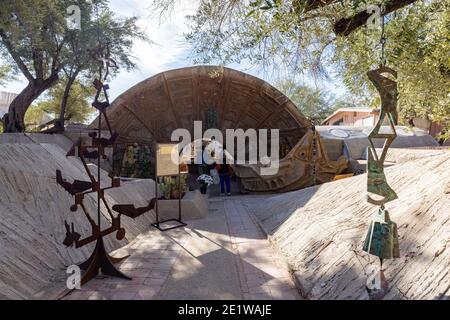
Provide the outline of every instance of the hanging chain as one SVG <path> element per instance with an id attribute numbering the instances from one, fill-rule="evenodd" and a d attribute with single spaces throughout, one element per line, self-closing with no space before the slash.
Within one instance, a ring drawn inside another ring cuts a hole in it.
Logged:
<path id="1" fill-rule="evenodd" d="M 317 155 L 317 134 L 315 126 L 313 124 L 312 128 L 313 132 L 312 147 L 312 156 L 313 164 L 312 168 L 313 182 L 314 187 L 317 183 L 316 173 L 317 167 L 316 169 Z"/>
<path id="2" fill-rule="evenodd" d="M 381 35 L 380 39 L 381 49 L 380 66 L 383 67 L 386 65 L 386 61 L 385 50 L 386 42 L 387 40 L 385 34 L 385 17 L 383 13 L 383 7 L 382 5 L 380 9 L 381 15 Z"/>

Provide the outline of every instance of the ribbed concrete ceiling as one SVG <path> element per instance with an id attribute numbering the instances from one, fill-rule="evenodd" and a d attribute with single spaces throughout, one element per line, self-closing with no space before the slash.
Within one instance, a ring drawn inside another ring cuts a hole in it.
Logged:
<path id="1" fill-rule="evenodd" d="M 310 127 L 309 121 L 300 113 L 296 107 L 285 95 L 263 80 L 233 69 L 211 66 L 197 66 L 165 71 L 141 82 L 126 91 L 113 102 L 108 112 L 109 118 L 113 127 L 119 134 L 121 142 L 134 142 L 138 141 L 150 143 L 157 141 L 168 141 L 173 130 L 184 127 L 193 133 L 193 121 L 198 120 L 203 121 L 204 129 L 213 128 L 224 130 L 230 128 L 254 129 L 265 128 L 269 129 L 276 128 L 280 129 L 283 142 L 293 147 Z"/>

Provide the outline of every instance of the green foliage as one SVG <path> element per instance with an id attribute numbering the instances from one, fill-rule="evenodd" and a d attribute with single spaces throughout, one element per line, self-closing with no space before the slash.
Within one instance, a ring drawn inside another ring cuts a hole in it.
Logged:
<path id="1" fill-rule="evenodd" d="M 28 109 L 25 115 L 25 119 L 24 119 L 26 127 L 26 131 L 29 132 L 39 132 L 40 130 L 40 126 L 46 117 L 47 116 L 49 117 L 42 107 L 34 105 L 29 108 Z"/>
<path id="2" fill-rule="evenodd" d="M 67 6 L 66 1 L 48 0 L 6 0 L 2 2 L 2 7 L 0 13 L 0 33 L 1 39 L 0 52 L 3 57 L 16 72 L 22 72 L 27 79 L 45 79 L 60 68 L 61 62 L 65 59 L 60 59 L 66 52 L 62 45 L 65 40 L 67 32 L 65 16 Z"/>
<path id="3" fill-rule="evenodd" d="M 333 75 L 336 79 L 341 79 L 352 95 L 361 95 L 373 107 L 378 107 L 380 102 L 378 94 L 366 76 L 367 71 L 378 66 L 380 59 L 380 48 L 377 44 L 380 38 L 381 28 L 368 28 L 363 26 L 346 37 L 336 36 L 333 30 L 334 23 L 341 18 L 350 17 L 366 9 L 369 4 L 379 4 L 380 1 L 367 0 L 344 2 L 337 1 L 333 4 L 312 10 L 308 10 L 307 1 L 269 0 L 238 1 L 222 0 L 201 0 L 196 13 L 188 17 L 191 24 L 191 31 L 185 36 L 192 45 L 195 62 L 226 64 L 244 62 L 259 66 L 275 72 L 298 73 L 311 72 L 315 77 Z M 423 117 L 450 126 L 450 54 L 450 1 L 430 0 L 416 2 L 388 15 L 386 19 L 387 46 L 386 50 L 387 64 L 398 71 L 400 121 L 405 125 L 412 116 Z"/>
<path id="4" fill-rule="evenodd" d="M 333 110 L 344 108 L 368 107 L 370 104 L 370 99 L 349 94 L 346 94 L 345 96 L 337 98 L 333 103 Z"/>
<path id="5" fill-rule="evenodd" d="M 387 45 L 386 50 L 387 64 L 398 71 L 399 109 L 401 123 L 407 125 L 410 118 L 416 117 L 425 118 L 450 127 L 450 3 L 446 1 L 431 1 L 427 2 L 419 2 L 408 8 L 398 11 L 395 16 L 392 16 L 386 26 Z M 372 105 L 379 105 L 378 94 L 369 82 L 366 75 L 367 70 L 376 67 L 380 59 L 379 50 L 374 50 L 370 45 L 370 40 L 375 43 L 380 36 L 379 32 L 371 33 L 366 30 L 360 30 L 347 39 L 338 39 L 332 60 L 337 66 L 337 72 L 342 78 L 347 88 L 354 94 L 365 94 L 369 92 L 372 97 Z"/>
<path id="6" fill-rule="evenodd" d="M 250 1 L 202 0 L 195 15 L 187 16 L 190 21 L 191 31 L 185 36 L 192 45 L 195 62 L 210 63 L 239 63 L 244 61 L 253 65 L 261 66 L 265 69 L 279 69 L 280 63 L 288 67 L 289 71 L 303 72 L 308 69 L 319 75 L 325 74 L 320 62 L 322 54 L 335 37 L 331 32 L 334 20 L 337 14 L 350 11 L 341 6 L 333 8 L 326 6 L 313 11 L 304 12 L 305 1 L 294 1 L 283 0 L 261 1 L 262 0 Z"/>
<path id="7" fill-rule="evenodd" d="M 160 178 L 158 185 L 158 189 L 163 195 L 164 199 L 168 200 L 173 199 L 179 199 L 179 194 L 181 191 L 183 197 L 183 193 L 186 191 L 187 181 L 187 174 L 180 174 L 180 189 L 178 186 L 178 176 L 165 176 Z"/>
<path id="8" fill-rule="evenodd" d="M 98 69 L 101 63 L 95 55 L 96 50 L 109 46 L 109 54 L 111 59 L 114 60 L 118 67 L 122 67 L 129 71 L 136 66 L 133 60 L 133 55 L 131 51 L 134 39 L 139 39 L 149 41 L 148 39 L 138 26 L 136 17 L 121 19 L 117 18 L 111 10 L 105 6 L 98 6 L 88 19 L 83 19 L 81 30 L 75 30 L 69 34 L 67 41 L 71 51 L 71 58 L 64 66 L 64 70 L 69 78 L 71 74 L 85 72 L 84 76 L 98 76 Z M 111 75 L 114 75 L 117 69 L 111 69 Z"/>
<path id="9" fill-rule="evenodd" d="M 82 0 L 78 1 L 56 0 L 3 0 L 0 11 L 0 55 L 7 63 L 9 70 L 0 69 L 0 81 L 4 72 L 22 73 L 30 84 L 19 94 L 26 99 L 20 99 L 20 104 L 14 106 L 8 127 L 9 131 L 23 131 L 23 118 L 26 110 L 39 95 L 57 83 L 63 71 L 67 78 L 74 80 L 79 76 L 90 77 L 97 73 L 100 65 L 97 54 L 99 48 L 110 47 L 110 57 L 116 61 L 118 67 L 124 67 L 128 70 L 135 66 L 132 60 L 131 48 L 134 38 L 145 39 L 136 22 L 136 18 L 118 19 L 107 6 L 107 0 Z M 68 7 L 74 4 L 80 8 L 81 18 L 81 29 L 69 29 L 66 19 Z M 61 101 L 63 115 L 65 102 Z M 67 90 L 70 91 L 71 84 L 69 81 Z"/>
<path id="10" fill-rule="evenodd" d="M 72 52 L 67 40 L 75 32 L 68 28 L 66 19 L 68 6 L 76 3 L 62 0 L 6 0 L 2 2 L 0 13 L 0 54 L 15 74 L 22 73 L 29 83 L 22 91 L 17 99 L 11 103 L 6 131 L 15 132 L 25 130 L 24 118 L 27 110 L 33 102 L 45 91 L 57 83 L 60 72 L 65 64 L 73 58 Z M 78 1 L 76 4 L 80 7 L 82 15 L 89 17 L 93 7 L 104 1 L 98 0 L 91 1 Z"/>
<path id="11" fill-rule="evenodd" d="M 25 123 L 27 127 L 27 131 L 34 131 L 39 130 L 38 126 L 41 124 L 43 118 L 47 115 L 47 118 L 58 118 L 60 110 L 62 97 L 63 97 L 66 85 L 67 79 L 62 79 L 58 84 L 50 89 L 42 100 L 29 108 L 25 115 Z M 95 109 L 91 107 L 91 102 L 95 93 L 92 87 L 88 86 L 76 81 L 72 86 L 67 102 L 67 106 L 65 116 L 67 123 L 85 123 L 92 118 Z"/>
<path id="12" fill-rule="evenodd" d="M 333 103 L 333 98 L 328 94 L 322 90 L 299 84 L 292 80 L 284 80 L 275 85 L 280 91 L 287 95 L 302 113 L 306 117 L 311 120 L 313 124 L 318 125 L 327 117 L 335 111 L 335 107 Z"/>
<path id="13" fill-rule="evenodd" d="M 107 43 L 111 45 L 111 57 L 117 62 L 128 69 L 133 67 L 131 49 L 134 38 L 147 39 L 137 25 L 137 17 L 121 19 L 115 17 L 113 12 L 107 6 L 105 0 L 79 1 L 53 0 L 4 0 L 0 13 L 0 52 L 9 64 L 7 68 L 13 68 L 15 72 L 29 73 L 35 78 L 40 78 L 39 73 L 44 73 L 43 78 L 49 77 L 50 73 L 63 67 L 67 70 L 74 65 L 83 69 L 90 67 L 96 62 L 93 52 L 97 48 Z M 80 7 L 81 15 L 81 29 L 68 29 L 66 18 L 68 16 L 67 9 L 70 4 L 75 4 Z M 24 64 L 23 69 L 20 62 Z"/>
<path id="14" fill-rule="evenodd" d="M 72 85 L 67 104 L 66 112 L 65 116 L 68 123 L 86 123 L 92 116 L 95 110 L 91 105 L 95 91 L 93 87 L 89 85 L 85 85 L 78 81 L 77 81 Z M 67 80 L 64 79 L 55 86 L 50 89 L 46 95 L 46 99 L 38 103 L 36 107 L 55 118 L 59 115 L 60 109 L 60 102 L 64 93 Z"/>
<path id="15" fill-rule="evenodd" d="M 99 54 L 105 55 L 107 53 L 113 67 L 109 71 L 110 78 L 116 75 L 120 67 L 130 70 L 135 67 L 130 50 L 134 39 L 148 40 L 138 27 L 136 18 L 117 19 L 109 8 L 102 6 L 98 6 L 95 11 L 95 16 L 90 19 L 86 19 L 82 24 L 82 28 L 71 33 L 67 40 L 73 57 L 63 66 L 63 70 L 67 78 L 65 92 L 61 97 L 60 110 L 60 114 L 58 118 L 57 127 L 63 130 L 64 126 L 64 119 L 67 115 L 67 95 L 71 93 L 73 83 L 79 76 L 101 78 L 105 76 L 103 67 L 104 61 L 100 59 Z"/>
<path id="16" fill-rule="evenodd" d="M 12 71 L 12 69 L 10 65 L 0 64 L 0 86 L 6 85 L 4 84 L 8 81 L 9 81 L 13 80 Z"/>

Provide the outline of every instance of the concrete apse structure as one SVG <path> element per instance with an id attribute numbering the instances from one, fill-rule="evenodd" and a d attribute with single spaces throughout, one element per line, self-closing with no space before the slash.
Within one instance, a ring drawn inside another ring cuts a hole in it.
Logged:
<path id="1" fill-rule="evenodd" d="M 197 66 L 166 71 L 151 77 L 137 84 L 118 97 L 109 108 L 108 115 L 112 126 L 120 135 L 119 143 L 143 143 L 152 146 L 157 142 L 169 141 L 173 131 L 178 128 L 188 129 L 193 137 L 194 121 L 202 121 L 203 129 L 215 128 L 221 130 L 225 136 L 225 129 L 280 129 L 280 149 L 281 155 L 279 172 L 274 175 L 260 175 L 260 164 L 236 166 L 235 170 L 247 190 L 256 191 L 288 191 L 312 185 L 316 182 L 320 183 L 329 181 L 347 167 L 347 160 L 343 157 L 331 162 L 324 151 L 319 137 L 315 134 L 311 124 L 289 98 L 268 83 L 258 78 L 229 68 L 210 66 Z"/>

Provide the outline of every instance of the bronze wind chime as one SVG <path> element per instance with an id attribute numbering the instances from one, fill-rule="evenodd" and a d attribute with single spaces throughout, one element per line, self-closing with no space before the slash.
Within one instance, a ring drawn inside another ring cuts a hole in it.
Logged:
<path id="1" fill-rule="evenodd" d="M 99 78 L 94 81 L 93 85 L 97 91 L 92 106 L 99 110 L 98 125 L 94 132 L 89 133 L 90 144 L 84 145 L 81 138 L 74 144 L 66 156 L 79 156 L 90 181 L 76 180 L 69 182 L 63 178 L 61 170 L 56 170 L 56 182 L 74 197 L 75 202 L 69 209 L 74 212 L 81 208 L 91 227 L 91 235 L 82 239 L 80 234 L 76 232 L 73 222 L 70 226 L 65 220 L 66 236 L 62 243 L 68 247 L 74 245 L 77 249 L 96 241 L 94 252 L 86 261 L 78 265 L 84 272 L 81 281 L 82 285 L 101 273 L 106 275 L 128 279 L 132 279 L 116 269 L 113 265 L 129 257 L 115 258 L 110 256 L 105 249 L 103 237 L 116 232 L 116 240 L 122 240 L 125 236 L 126 231 L 121 225 L 121 216 L 125 215 L 133 219 L 153 209 L 155 205 L 155 197 L 145 207 L 137 208 L 131 204 L 115 204 L 111 209 L 105 197 L 105 190 L 120 187 L 120 178 L 111 176 L 111 186 L 101 187 L 101 159 L 107 159 L 104 149 L 112 147 L 119 136 L 113 131 L 107 117 L 106 110 L 110 105 L 107 92 L 109 86 L 103 83 L 108 77 L 110 68 L 117 68 L 116 63 L 110 57 L 109 44 L 92 53 L 100 63 L 99 72 Z M 97 193 L 97 220 L 93 218 L 84 203 L 86 195 Z M 101 226 L 101 214 L 100 205 L 102 201 L 110 218 L 110 226 L 103 230 Z M 87 163 L 87 159 L 92 160 L 97 160 L 97 174 L 92 173 Z M 105 121 L 110 135 L 107 139 L 102 137 L 102 117 Z M 105 101 L 99 101 L 102 94 Z M 115 216 L 112 211 L 118 212 Z"/>
<path id="2" fill-rule="evenodd" d="M 386 40 L 384 30 L 384 17 L 382 17 L 382 34 L 380 42 L 381 46 L 381 60 L 380 67 L 367 73 L 368 77 L 379 93 L 381 98 L 381 108 L 379 118 L 375 126 L 368 136 L 369 141 L 367 169 L 368 174 L 367 187 L 368 194 L 367 199 L 368 202 L 379 207 L 378 211 L 372 217 L 364 244 L 363 250 L 379 258 L 380 262 L 380 268 L 376 275 L 368 281 L 367 288 L 370 299 L 378 300 L 383 298 L 386 294 L 388 289 L 388 285 L 383 272 L 383 260 L 400 257 L 398 236 L 396 223 L 390 220 L 389 214 L 384 205 L 393 200 L 397 199 L 397 195 L 387 182 L 384 170 L 384 162 L 389 148 L 396 136 L 397 114 L 397 85 L 396 81 L 389 78 L 388 75 L 396 79 L 398 75 L 396 71 L 386 66 L 385 51 L 385 46 Z M 385 139 L 381 154 L 378 154 L 374 142 L 377 139 Z M 388 126 L 382 126 L 387 119 Z M 377 200 L 370 194 L 378 195 Z"/>

